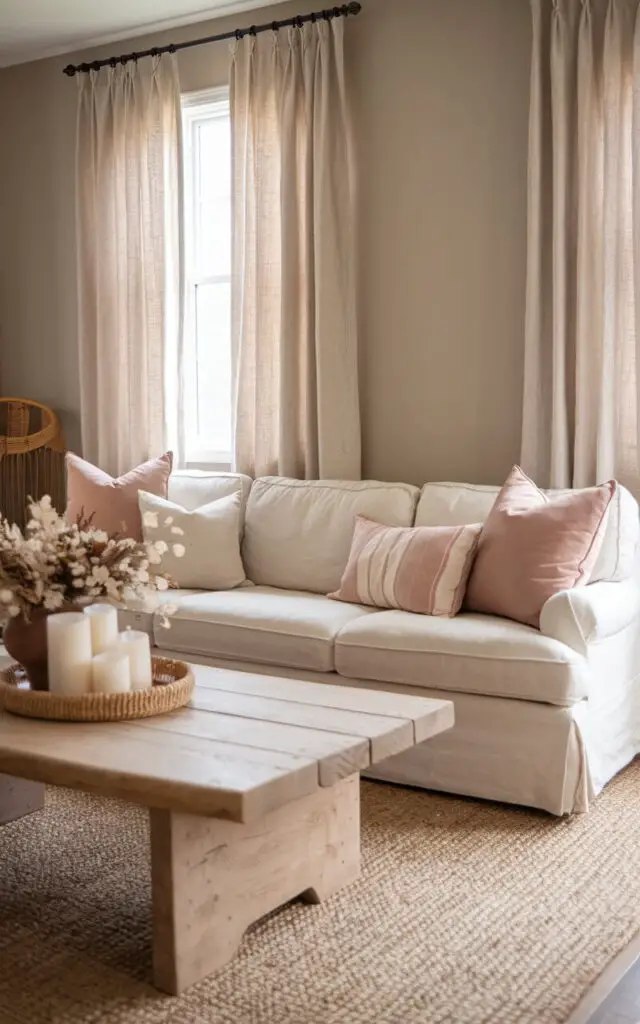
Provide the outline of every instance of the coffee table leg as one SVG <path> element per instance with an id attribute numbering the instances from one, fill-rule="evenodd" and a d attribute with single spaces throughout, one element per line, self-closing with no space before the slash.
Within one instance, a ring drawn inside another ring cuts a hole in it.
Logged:
<path id="1" fill-rule="evenodd" d="M 358 877 L 360 866 L 359 776 L 355 775 L 271 813 L 255 824 L 241 824 L 224 820 L 151 809 L 151 862 L 152 866 L 154 982 L 158 988 L 175 995 L 220 968 L 234 955 L 249 924 L 302 893 L 310 901 L 319 902 Z"/>
<path id="2" fill-rule="evenodd" d="M 4 824 L 43 808 L 44 802 L 45 786 L 41 783 L 0 774 L 0 825 Z"/>

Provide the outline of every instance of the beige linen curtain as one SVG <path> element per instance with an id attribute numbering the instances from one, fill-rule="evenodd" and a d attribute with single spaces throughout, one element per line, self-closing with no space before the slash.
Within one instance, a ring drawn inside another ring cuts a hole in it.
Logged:
<path id="1" fill-rule="evenodd" d="M 640 0 L 532 0 L 533 24 L 529 158 L 529 225 L 522 464 L 542 486 L 583 486 L 614 476 L 640 494 L 639 437 L 640 245 Z"/>
<path id="2" fill-rule="evenodd" d="M 245 36 L 232 50 L 231 97 L 234 197 L 232 331 L 234 372 L 235 468 L 254 475 L 272 474 L 306 478 L 328 477 L 358 479 L 361 471 L 360 427 L 357 370 L 353 203 L 353 161 L 344 72 L 343 36 L 344 19 L 334 19 L 284 31 Z"/>
<path id="3" fill-rule="evenodd" d="M 84 456 L 111 474 L 120 474 L 162 451 L 178 438 L 181 346 L 181 219 L 180 97 L 175 57 L 169 54 L 80 75 L 76 155 L 78 319 L 80 362 L 82 443 Z"/>

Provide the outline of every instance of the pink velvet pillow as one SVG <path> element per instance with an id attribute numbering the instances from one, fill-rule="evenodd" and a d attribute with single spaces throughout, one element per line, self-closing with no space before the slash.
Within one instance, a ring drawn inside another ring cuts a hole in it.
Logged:
<path id="1" fill-rule="evenodd" d="M 538 628 L 540 613 L 545 602 L 557 592 L 588 583 L 603 539 L 607 511 L 616 488 L 615 481 L 549 498 L 515 465 L 503 486 L 484 524 L 466 594 L 465 609 L 509 618 Z"/>
<path id="2" fill-rule="evenodd" d="M 452 527 L 388 527 L 358 515 L 348 562 L 338 591 L 327 596 L 347 602 L 364 604 L 382 608 L 395 608 L 434 616 L 451 617 L 457 613 L 461 605 L 481 529 L 481 524 Z"/>
<path id="3" fill-rule="evenodd" d="M 81 513 L 86 517 L 93 516 L 92 524 L 95 528 L 104 530 L 110 535 L 117 533 L 142 541 L 142 527 L 138 501 L 138 491 L 143 490 L 166 499 L 173 456 L 171 452 L 146 462 L 127 473 L 115 479 L 100 469 L 69 451 L 66 456 L 67 480 L 67 519 L 73 523 Z"/>

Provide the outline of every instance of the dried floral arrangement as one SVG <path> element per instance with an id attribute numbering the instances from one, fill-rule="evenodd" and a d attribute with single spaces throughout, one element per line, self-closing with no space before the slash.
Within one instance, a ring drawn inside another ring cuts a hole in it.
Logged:
<path id="1" fill-rule="evenodd" d="M 36 608 L 54 612 L 68 604 L 90 604 L 101 598 L 127 606 L 160 611 L 164 625 L 168 625 L 168 617 L 177 609 L 169 603 L 161 604 L 158 595 L 174 586 L 169 576 L 149 569 L 160 564 L 167 545 L 162 541 L 146 544 L 130 538 L 108 535 L 103 531 L 92 527 L 91 519 L 81 518 L 70 525 L 52 506 L 50 497 L 45 496 L 38 502 L 29 502 L 30 518 L 23 533 L 16 524 L 0 518 L 0 624 L 20 615 L 28 621 Z M 176 543 L 172 548 L 178 558 L 184 553 L 183 545 Z M 154 523 L 144 523 L 153 529 Z"/>

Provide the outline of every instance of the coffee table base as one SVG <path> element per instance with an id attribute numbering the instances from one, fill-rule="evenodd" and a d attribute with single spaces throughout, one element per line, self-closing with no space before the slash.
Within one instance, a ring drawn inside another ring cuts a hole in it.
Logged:
<path id="1" fill-rule="evenodd" d="M 0 774 L 0 826 L 38 810 L 44 807 L 45 786 L 41 783 Z"/>
<path id="2" fill-rule="evenodd" d="M 161 990 L 175 995 L 224 966 L 236 952 L 248 927 L 264 915 L 299 895 L 311 902 L 320 902 L 358 877 L 360 865 L 359 775 L 355 775 L 268 814 L 257 823 L 245 824 L 155 809 L 150 810 L 153 911 L 153 956 L 154 984 Z"/>

